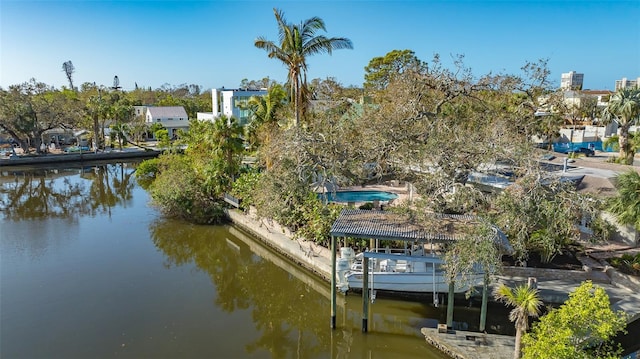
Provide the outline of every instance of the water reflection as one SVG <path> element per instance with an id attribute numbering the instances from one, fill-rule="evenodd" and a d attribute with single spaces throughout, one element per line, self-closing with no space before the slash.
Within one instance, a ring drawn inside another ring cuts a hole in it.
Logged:
<path id="1" fill-rule="evenodd" d="M 133 198 L 132 193 L 135 183 L 132 178 L 136 168 L 130 163 L 88 165 L 78 168 L 3 169 L 0 173 L 0 212 L 6 220 L 17 221 L 47 218 L 58 218 L 76 222 L 79 216 L 90 215 L 110 214 L 112 208 L 117 205 L 126 206 Z"/>
<path id="2" fill-rule="evenodd" d="M 133 179 L 134 164 L 94 164 L 74 169 L 47 168 L 32 172 L 20 169 L 2 170 L 0 177 L 2 280 L 3 299 L 2 304 L 2 353 L 11 358 L 22 352 L 25 357 L 37 357 L 46 352 L 68 357 L 101 357 L 117 343 L 118 355 L 129 357 L 178 355 L 188 348 L 191 357 L 209 357 L 212 350 L 221 356 L 269 358 L 350 358 L 354 357 L 395 358 L 440 358 L 440 354 L 426 344 L 418 330 L 424 326 L 434 326 L 446 312 L 423 303 L 377 300 L 371 308 L 369 335 L 361 334 L 361 300 L 359 296 L 340 297 L 338 312 L 338 329 L 330 330 L 329 285 L 261 245 L 255 240 L 229 226 L 201 226 L 160 218 L 145 206 L 147 197 Z M 120 338 L 125 331 L 129 341 Z"/>
<path id="3" fill-rule="evenodd" d="M 154 244 L 166 255 L 166 267 L 179 266 L 192 261 L 203 271 L 207 273 L 217 291 L 215 305 L 229 312 L 241 309 L 250 309 L 255 329 L 259 334 L 257 339 L 245 345 L 246 353 L 253 353 L 264 350 L 270 353 L 273 358 L 301 357 L 306 358 L 316 357 L 326 349 L 330 343 L 330 331 L 324 326 L 315 324 L 327 322 L 328 308 L 325 298 L 278 267 L 254 254 L 247 246 L 235 242 L 230 238 L 203 237 L 200 231 L 191 230 L 188 226 L 177 226 L 172 221 L 157 221 L 152 224 L 150 230 Z"/>
<path id="4" fill-rule="evenodd" d="M 329 328 L 330 311 L 329 286 L 232 227 L 228 227 L 229 232 L 225 239 L 218 233 L 202 234 L 204 227 L 195 225 L 185 226 L 172 221 L 158 220 L 151 225 L 150 232 L 154 243 L 165 255 L 165 267 L 170 268 L 195 263 L 199 269 L 206 272 L 217 292 L 215 305 L 229 312 L 246 309 L 250 310 L 257 337 L 244 345 L 248 355 L 265 350 L 274 358 L 308 358 L 317 357 L 348 358 L 369 353 L 378 358 L 397 357 L 400 347 L 404 357 L 440 358 L 440 354 L 429 348 L 420 337 L 419 328 L 426 326 L 436 327 L 438 320 L 428 318 L 445 316 L 445 311 L 421 303 L 378 300 L 372 307 L 371 325 L 372 333 L 361 334 L 361 300 L 359 296 L 339 297 L 339 327 L 336 331 Z"/>

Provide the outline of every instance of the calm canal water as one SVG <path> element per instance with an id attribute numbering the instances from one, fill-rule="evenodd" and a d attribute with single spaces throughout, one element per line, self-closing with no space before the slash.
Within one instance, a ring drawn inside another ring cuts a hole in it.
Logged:
<path id="1" fill-rule="evenodd" d="M 150 205 L 148 194 L 136 184 L 133 174 L 135 163 L 89 165 L 79 168 L 20 170 L 0 168 L 0 358 L 328 358 L 444 358 L 428 346 L 419 332 L 420 328 L 446 321 L 446 307 L 435 308 L 429 303 L 378 299 L 372 306 L 369 334 L 361 334 L 361 297 L 353 295 L 339 297 L 337 330 L 330 330 L 330 289 L 328 285 L 264 247 L 233 226 L 201 226 L 165 219 Z M 479 316 L 478 309 L 460 306 L 455 311 L 457 326 L 475 328 Z M 490 317 L 487 326 L 495 331 L 509 331 L 512 327 L 502 312 Z"/>

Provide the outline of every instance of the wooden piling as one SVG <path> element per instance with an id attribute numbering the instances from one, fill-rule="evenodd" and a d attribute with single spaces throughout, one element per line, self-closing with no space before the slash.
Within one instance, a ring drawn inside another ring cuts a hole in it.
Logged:
<path id="1" fill-rule="evenodd" d="M 362 327 L 362 332 L 365 333 L 368 331 L 368 324 L 369 302 L 369 258 L 365 256 L 363 259 L 363 290 L 362 294 L 363 302 Z"/>
<path id="2" fill-rule="evenodd" d="M 336 328 L 336 315 L 337 317 L 336 298 L 337 287 L 336 278 L 336 240 L 335 236 L 331 236 L 331 273 L 332 271 L 331 278 L 331 328 L 334 329 Z"/>
<path id="3" fill-rule="evenodd" d="M 446 323 L 448 328 L 452 328 L 453 326 L 453 318 L 454 296 L 455 282 L 451 281 L 449 284 L 448 300 L 447 305 L 447 323 Z"/>

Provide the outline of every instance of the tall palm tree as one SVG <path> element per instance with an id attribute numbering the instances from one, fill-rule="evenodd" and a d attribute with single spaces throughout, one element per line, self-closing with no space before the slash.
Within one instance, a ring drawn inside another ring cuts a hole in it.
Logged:
<path id="1" fill-rule="evenodd" d="M 633 89 L 622 89 L 617 91 L 611 98 L 603 113 L 603 117 L 606 122 L 615 121 L 618 123 L 620 131 L 619 136 L 619 157 L 626 164 L 632 164 L 635 154 L 629 146 L 629 128 L 633 125 L 640 123 L 640 88 L 637 87 Z"/>
<path id="2" fill-rule="evenodd" d="M 288 79 L 290 91 L 290 96 L 293 100 L 295 109 L 295 125 L 298 125 L 308 104 L 307 87 L 307 65 L 306 58 L 311 55 L 322 53 L 332 54 L 335 49 L 353 49 L 351 40 L 341 37 L 328 38 L 322 35 L 315 35 L 319 30 L 326 31 L 324 20 L 318 17 L 313 17 L 298 24 L 294 24 L 287 22 L 282 11 L 274 8 L 274 13 L 278 26 L 278 44 L 261 36 L 255 40 L 255 47 L 266 50 L 269 58 L 276 58 L 288 67 Z"/>
<path id="3" fill-rule="evenodd" d="M 635 226 L 636 229 L 640 231 L 640 173 L 631 169 L 630 171 L 617 175 L 615 179 L 615 186 L 618 191 L 617 195 L 610 200 L 609 204 L 609 208 L 621 224 L 627 224 Z"/>
<path id="4" fill-rule="evenodd" d="M 513 306 L 515 308 L 510 312 L 509 319 L 515 323 L 516 333 L 515 342 L 514 359 L 520 358 L 522 337 L 524 333 L 529 329 L 528 316 L 537 317 L 540 313 L 540 309 L 542 302 L 538 294 L 538 290 L 527 285 L 522 285 L 512 289 L 502 284 L 494 290 L 494 296 L 498 301 L 502 301 L 509 306 Z"/>

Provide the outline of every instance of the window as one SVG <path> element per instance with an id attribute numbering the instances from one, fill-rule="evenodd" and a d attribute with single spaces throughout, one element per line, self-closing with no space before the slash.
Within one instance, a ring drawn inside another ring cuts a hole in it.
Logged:
<path id="1" fill-rule="evenodd" d="M 173 119 L 174 118 L 169 118 L 166 120 L 172 121 Z"/>

